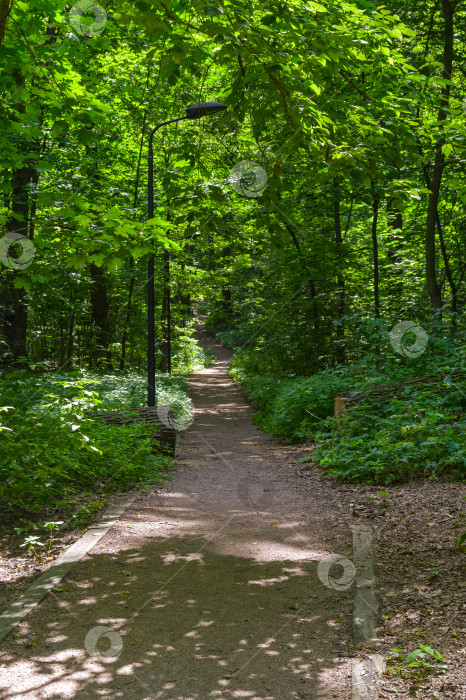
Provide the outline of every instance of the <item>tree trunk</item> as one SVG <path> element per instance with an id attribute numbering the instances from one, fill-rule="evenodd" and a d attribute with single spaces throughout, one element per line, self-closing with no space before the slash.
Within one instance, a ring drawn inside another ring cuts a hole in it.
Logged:
<path id="1" fill-rule="evenodd" d="M 443 232 L 439 214 L 437 209 L 435 214 L 436 218 L 436 227 L 438 232 L 441 251 L 445 269 L 445 275 L 451 290 L 452 296 L 451 309 L 456 314 L 458 305 L 457 302 L 457 295 L 462 279 L 462 275 L 460 281 L 457 285 L 453 278 L 443 235 Z M 426 186 L 430 187 L 430 180 L 427 167 L 424 162 L 423 167 L 424 177 L 426 182 Z M 422 156 L 422 147 L 420 150 Z"/>
<path id="2" fill-rule="evenodd" d="M 445 163 L 445 158 L 442 148 L 446 142 L 443 133 L 437 142 L 433 174 L 431 179 L 429 188 L 431 192 L 429 196 L 426 226 L 425 251 L 426 282 L 432 309 L 440 311 L 442 304 L 442 297 L 441 288 L 437 281 L 436 266 L 435 234 L 437 223 L 437 212 L 443 171 Z M 455 5 L 449 0 L 442 0 L 442 7 L 444 23 L 443 74 L 443 78 L 451 80 L 452 74 L 453 48 L 454 42 L 454 19 Z M 447 117 L 446 110 L 449 104 L 450 92 L 450 83 L 441 90 L 441 101 L 437 118 L 439 130 L 443 130 L 443 123 Z"/>
<path id="3" fill-rule="evenodd" d="M 27 295 L 25 289 L 17 289 L 12 285 L 16 274 L 13 270 L 2 271 L 0 286 L 0 336 L 7 345 L 6 362 L 11 360 L 17 363 L 20 358 L 27 358 Z M 29 158 L 21 168 L 13 171 L 11 182 L 11 193 L 7 202 L 11 214 L 5 225 L 7 233 L 15 233 L 32 240 L 34 233 L 34 218 L 36 207 L 37 192 L 31 193 L 31 184 L 37 185 L 39 178 L 39 172 L 32 166 L 34 159 Z M 4 34 L 7 18 L 13 3 L 0 0 L 0 46 Z M 21 88 L 25 83 L 25 79 L 21 71 L 16 68 L 11 72 L 17 88 Z M 31 143 L 30 150 L 40 154 L 40 142 L 36 140 Z M 18 113 L 25 114 L 26 108 L 22 101 L 17 107 Z"/>
<path id="4" fill-rule="evenodd" d="M 188 294 L 181 294 L 180 297 L 181 311 L 183 318 L 183 322 L 186 327 L 189 321 L 192 314 L 191 305 L 191 300 L 189 292 Z"/>
<path id="5" fill-rule="evenodd" d="M 112 368 L 110 347 L 110 341 L 111 337 L 110 330 L 109 304 L 107 288 L 107 280 L 103 269 L 92 262 L 90 266 L 91 286 L 91 300 L 92 318 L 94 330 L 93 366 L 109 368 Z"/>
<path id="6" fill-rule="evenodd" d="M 10 13 L 13 6 L 13 0 L 0 0 L 0 47 L 3 43 L 8 19 Z"/>
<path id="7" fill-rule="evenodd" d="M 225 315 L 225 318 L 230 320 L 232 315 L 232 300 L 231 289 L 229 285 L 222 285 L 222 301 L 221 306 L 223 311 Z"/>
<path id="8" fill-rule="evenodd" d="M 437 230 L 438 230 L 440 246 L 445 270 L 445 274 L 452 294 L 451 309 L 453 313 L 457 313 L 457 295 L 458 289 L 453 278 L 446 248 L 440 218 L 437 210 L 436 218 Z"/>
<path id="9" fill-rule="evenodd" d="M 27 336 L 27 297 L 25 289 L 16 289 L 13 285 L 15 274 L 14 270 L 2 270 L 2 282 L 0 292 L 1 334 L 8 347 L 10 357 L 5 359 L 16 362 L 21 358 L 27 358 L 27 348 L 26 344 Z M 6 223 L 6 231 L 16 233 L 28 238 L 29 224 L 29 186 L 36 171 L 28 165 L 14 172 L 12 178 L 12 189 L 10 203 L 11 216 Z"/>
<path id="10" fill-rule="evenodd" d="M 345 284 L 342 272 L 342 234 L 340 204 L 340 199 L 339 178 L 335 177 L 333 183 L 334 222 L 335 238 L 337 254 L 337 283 L 339 303 L 337 313 L 337 318 L 339 322 L 336 328 L 336 349 L 335 356 L 338 363 L 345 363 L 344 329 L 341 320 L 344 313 L 345 305 Z"/>
<path id="11" fill-rule="evenodd" d="M 403 230 L 403 216 L 401 211 L 393 207 L 393 197 L 390 197 L 387 201 L 387 226 L 392 229 L 394 235 L 390 236 L 387 251 L 387 255 L 390 261 L 394 266 L 399 264 L 402 259 L 402 236 L 395 232 Z"/>
<path id="12" fill-rule="evenodd" d="M 164 250 L 163 260 L 164 264 L 163 287 L 162 314 L 161 320 L 162 340 L 161 352 L 162 354 L 160 366 L 161 372 L 165 373 L 170 372 L 171 366 L 170 368 L 171 362 L 169 357 L 171 350 L 170 335 L 169 337 L 171 320 L 169 310 L 170 298 L 170 260 L 168 250 Z"/>
<path id="13" fill-rule="evenodd" d="M 312 309 L 314 329 L 319 334 L 319 312 L 317 302 L 317 298 L 316 289 L 313 278 L 309 275 L 308 280 L 309 288 L 311 293 L 312 303 Z M 294 245 L 296 249 L 302 258 L 302 252 L 301 247 L 292 226 L 287 222 L 285 222 L 285 226 L 289 233 Z M 303 260 L 303 264 L 305 268 L 307 273 L 310 274 L 305 260 Z"/>
<path id="14" fill-rule="evenodd" d="M 63 367 L 65 362 L 65 341 L 64 330 L 61 319 L 59 321 L 59 334 L 60 338 L 59 351 L 59 359 L 58 363 L 59 367 Z"/>
<path id="15" fill-rule="evenodd" d="M 74 341 L 74 333 L 75 315 L 74 298 L 72 301 L 73 305 L 70 313 L 68 333 L 67 356 L 64 366 L 72 367 L 73 363 Z"/>
<path id="16" fill-rule="evenodd" d="M 387 294 L 390 299 L 390 310 L 393 315 L 398 316 L 402 313 L 403 305 L 404 285 L 402 271 L 400 264 L 403 259 L 403 238 L 401 233 L 403 228 L 403 216 L 401 211 L 393 207 L 393 197 L 389 197 L 386 204 L 387 210 L 387 225 L 394 233 L 388 237 L 387 252 L 387 258 L 391 266 L 386 284 L 386 290 Z"/>
<path id="17" fill-rule="evenodd" d="M 129 331 L 129 326 L 132 310 L 132 305 L 134 290 L 134 260 L 130 255 L 129 262 L 129 266 L 131 275 L 128 292 L 126 311 L 121 340 L 121 353 L 119 369 L 124 369 L 126 364 L 126 349 Z M 147 111 L 145 109 L 143 116 L 138 158 L 135 177 L 133 201 L 133 208 L 138 207 L 139 195 L 139 186 L 143 148 L 146 124 Z M 150 73 L 150 66 L 149 64 L 147 70 L 146 89 L 148 84 Z"/>
<path id="18" fill-rule="evenodd" d="M 6 279 L 5 273 L 0 296 L 0 309 L 2 325 L 2 338 L 6 345 L 7 350 L 2 355 L 5 362 L 15 362 L 21 366 L 25 366 L 23 359 L 27 357 L 27 315 L 26 294 L 24 289 L 15 289 L 12 285 L 12 279 Z"/>
<path id="19" fill-rule="evenodd" d="M 377 229 L 379 209 L 379 200 L 374 185 L 372 185 L 372 205 L 373 213 L 371 235 L 372 233 L 373 261 L 373 274 L 374 296 L 374 312 L 375 318 L 380 318 L 379 278 L 379 261 L 378 246 Z"/>
<path id="20" fill-rule="evenodd" d="M 121 342 L 121 353 L 119 367 L 120 371 L 125 368 L 126 358 L 126 347 L 128 336 L 129 323 L 131 317 L 132 303 L 134 288 L 134 259 L 130 256 L 129 263 L 131 277 L 128 292 L 128 298 L 126 307 L 126 311 Z"/>

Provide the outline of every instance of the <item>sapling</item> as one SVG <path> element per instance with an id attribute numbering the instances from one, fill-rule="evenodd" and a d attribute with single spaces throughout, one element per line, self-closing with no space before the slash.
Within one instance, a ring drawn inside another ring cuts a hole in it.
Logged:
<path id="1" fill-rule="evenodd" d="M 47 558 L 49 558 L 50 554 L 51 547 L 53 539 L 53 531 L 55 527 L 60 525 L 63 524 L 63 521 L 49 521 L 51 522 L 44 523 L 43 527 L 48 529 L 50 534 L 49 544 L 48 547 L 47 554 Z"/>
<path id="2" fill-rule="evenodd" d="M 40 561 L 43 559 L 42 555 L 38 554 L 35 548 L 37 546 L 44 546 L 37 536 L 32 535 L 27 537 L 21 546 L 22 547 L 28 546 L 28 551 L 32 552 L 34 556 Z"/>

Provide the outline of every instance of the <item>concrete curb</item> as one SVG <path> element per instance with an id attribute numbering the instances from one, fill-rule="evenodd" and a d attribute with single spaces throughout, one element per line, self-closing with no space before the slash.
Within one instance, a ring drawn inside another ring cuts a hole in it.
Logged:
<path id="1" fill-rule="evenodd" d="M 67 573 L 90 551 L 118 520 L 138 497 L 138 493 L 128 499 L 121 505 L 111 507 L 103 513 L 100 520 L 89 527 L 86 533 L 57 558 L 54 564 L 47 570 L 8 608 L 0 616 L 0 642 L 4 639 L 15 626 L 37 605 L 43 600 L 49 591 L 59 584 Z"/>
<path id="2" fill-rule="evenodd" d="M 352 700 L 371 700 L 378 697 L 381 689 L 381 683 L 380 679 L 381 675 L 385 670 L 385 660 L 383 656 L 379 654 L 365 655 L 359 659 L 353 662 L 352 671 Z"/>
<path id="3" fill-rule="evenodd" d="M 353 535 L 353 562 L 356 568 L 355 581 L 355 597 L 353 613 L 353 634 L 357 642 L 374 644 L 378 642 L 378 602 L 375 585 L 376 578 L 375 565 L 372 552 L 372 529 L 366 525 L 350 525 Z M 365 654 L 353 662 L 352 669 L 352 700 L 372 700 L 378 697 L 381 689 L 381 676 L 385 669 L 385 660 L 382 655 L 376 653 L 372 654 Z"/>

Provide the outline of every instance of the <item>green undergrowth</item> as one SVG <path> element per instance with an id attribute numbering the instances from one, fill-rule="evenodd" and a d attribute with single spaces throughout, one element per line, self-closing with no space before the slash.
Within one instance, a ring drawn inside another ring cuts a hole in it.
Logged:
<path id="1" fill-rule="evenodd" d="M 46 506 L 57 506 L 82 499 L 84 494 L 106 494 L 143 486 L 163 483 L 169 475 L 174 462 L 164 454 L 151 454 L 151 428 L 144 424 L 110 425 L 90 416 L 91 412 L 144 406 L 146 398 L 146 378 L 138 373 L 127 371 L 93 372 L 84 370 L 47 373 L 17 370 L 0 374 L 1 407 L 0 425 L 0 499 L 6 511 L 38 511 Z M 173 404 L 175 411 L 182 411 L 188 403 L 186 380 L 182 377 L 156 375 L 156 395 L 158 404 Z"/>
<path id="2" fill-rule="evenodd" d="M 210 366 L 215 363 L 216 358 L 215 354 L 211 349 L 200 345 L 193 336 L 195 325 L 195 320 L 191 320 L 183 329 L 178 329 L 172 350 L 172 366 L 174 374 L 187 375 L 193 373 Z"/>
<path id="3" fill-rule="evenodd" d="M 312 459 L 331 477 L 368 483 L 386 484 L 428 477 L 441 477 L 464 479 L 466 472 L 466 353 L 463 348 L 439 337 L 430 337 L 428 351 L 418 358 L 400 357 L 379 337 L 372 347 L 352 363 L 328 368 L 308 377 L 287 377 L 254 373 L 256 364 L 252 349 L 237 352 L 230 371 L 233 378 L 240 380 L 248 396 L 258 409 L 254 422 L 263 430 L 288 442 L 315 441 Z M 334 399 L 338 391 L 349 397 L 345 423 L 339 430 L 334 414 Z M 415 378 L 422 378 L 420 382 L 409 383 Z"/>
<path id="4" fill-rule="evenodd" d="M 225 320 L 218 312 L 211 312 L 206 322 L 206 327 L 224 346 L 233 351 L 237 351 L 247 345 L 254 332 L 250 324 L 244 323 L 236 325 L 232 325 Z M 206 304 L 206 309 L 208 312 L 208 307 Z"/>
<path id="5" fill-rule="evenodd" d="M 401 395 L 386 401 L 368 398 L 347 411 L 346 421 L 341 430 L 335 430 L 335 421 L 333 417 L 326 420 L 315 437 L 316 443 L 314 458 L 329 476 L 384 484 L 409 480 L 414 477 L 441 477 L 464 478 L 466 471 L 466 405 L 465 394 L 451 385 L 451 377 L 447 376 L 425 388 L 414 388 L 406 386 Z"/>
<path id="6" fill-rule="evenodd" d="M 117 410 L 145 406 L 147 398 L 147 379 L 144 374 L 127 370 L 97 370 L 43 371 L 47 367 L 31 365 L 30 370 L 5 370 L 0 373 L 0 498 L 4 512 L 38 512 L 45 507 L 77 507 L 87 509 L 99 500 L 99 494 L 105 495 L 133 488 L 161 484 L 168 478 L 173 467 L 173 460 L 162 454 L 152 454 L 152 429 L 145 424 L 109 425 L 92 416 L 92 412 Z M 215 358 L 193 338 L 194 321 L 178 331 L 172 350 L 173 375 L 156 374 L 156 404 L 161 405 L 172 404 L 175 418 L 189 413 L 190 406 L 186 379 L 182 375 L 197 371 L 212 364 Z"/>

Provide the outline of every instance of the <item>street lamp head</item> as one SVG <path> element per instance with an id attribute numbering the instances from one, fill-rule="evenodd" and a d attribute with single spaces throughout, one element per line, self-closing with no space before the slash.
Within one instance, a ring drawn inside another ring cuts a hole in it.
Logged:
<path id="1" fill-rule="evenodd" d="M 204 102 L 191 105 L 186 108 L 186 114 L 187 118 L 192 119 L 196 119 L 225 110 L 228 107 L 224 104 L 219 102 Z"/>

